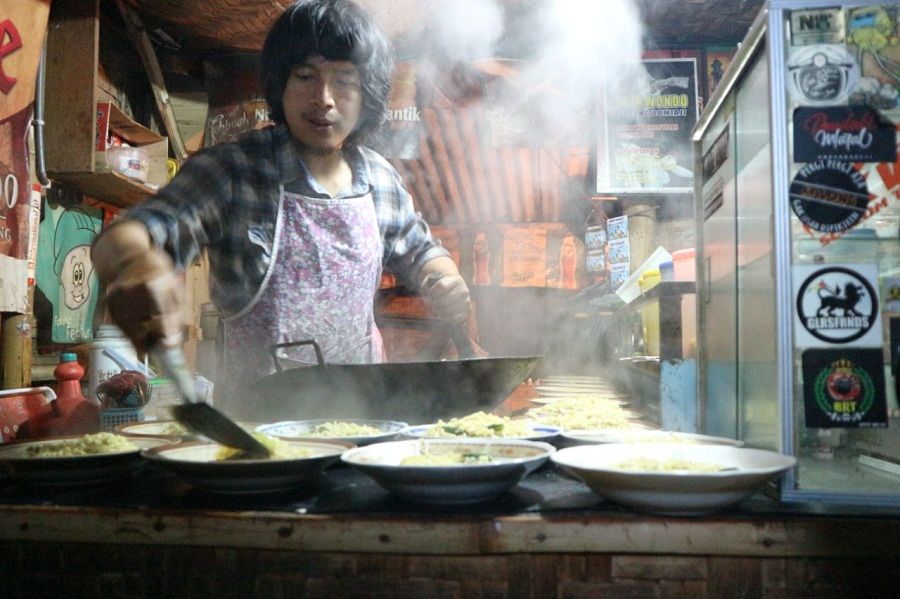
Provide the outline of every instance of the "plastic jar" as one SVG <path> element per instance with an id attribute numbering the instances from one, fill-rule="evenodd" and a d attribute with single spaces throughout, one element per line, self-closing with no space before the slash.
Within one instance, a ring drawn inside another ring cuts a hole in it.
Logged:
<path id="1" fill-rule="evenodd" d="M 672 253 L 673 260 L 674 278 L 677 281 L 695 281 L 696 277 L 696 252 L 695 248 L 686 248 L 688 249 L 677 250 Z"/>
<path id="2" fill-rule="evenodd" d="M 110 147 L 107 151 L 108 160 L 111 168 L 130 178 L 132 178 L 142 182 L 146 182 L 149 174 L 149 164 L 150 158 L 148 152 L 141 148 L 122 146 Z"/>
<path id="3" fill-rule="evenodd" d="M 659 306 L 658 302 L 653 302 L 641 308 L 644 345 L 644 350 L 647 355 L 659 355 L 660 347 L 659 314 Z M 661 274 L 659 269 L 649 269 L 640 276 L 638 283 L 642 294 L 658 285 L 661 279 Z"/>
<path id="4" fill-rule="evenodd" d="M 99 401 L 96 390 L 99 385 L 124 370 L 140 370 L 135 348 L 115 324 L 100 324 L 94 332 L 94 340 L 91 346 L 89 374 L 89 393 L 91 398 Z"/>

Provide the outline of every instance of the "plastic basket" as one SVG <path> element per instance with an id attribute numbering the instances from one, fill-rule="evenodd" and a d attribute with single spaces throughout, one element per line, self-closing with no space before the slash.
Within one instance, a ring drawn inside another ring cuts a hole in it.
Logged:
<path id="1" fill-rule="evenodd" d="M 101 424 L 103 431 L 109 432 L 113 432 L 118 424 L 133 422 L 138 422 L 144 420 L 143 406 L 136 408 L 121 408 L 101 410 Z"/>

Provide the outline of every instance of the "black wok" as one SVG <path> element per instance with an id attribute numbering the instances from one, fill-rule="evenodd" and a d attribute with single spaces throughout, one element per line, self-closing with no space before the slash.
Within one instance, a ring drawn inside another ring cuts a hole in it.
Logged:
<path id="1" fill-rule="evenodd" d="M 251 409 L 252 413 L 242 414 L 241 418 L 271 421 L 291 419 L 329 418 L 362 418 L 400 420 L 412 423 L 426 423 L 468 414 L 480 410 L 489 411 L 494 409 L 521 383 L 531 374 L 541 357 L 533 356 L 371 364 L 325 364 L 320 350 L 314 340 L 276 345 L 273 351 L 277 372 L 254 383 L 251 387 L 252 399 L 241 406 Z M 282 370 L 275 353 L 279 347 L 305 345 L 313 345 L 320 365 Z"/>

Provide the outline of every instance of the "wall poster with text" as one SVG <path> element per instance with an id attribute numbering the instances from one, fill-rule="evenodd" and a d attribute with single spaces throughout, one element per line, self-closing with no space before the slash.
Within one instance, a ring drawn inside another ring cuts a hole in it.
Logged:
<path id="1" fill-rule="evenodd" d="M 642 193 L 692 193 L 693 185 L 691 132 L 699 115 L 698 96 L 697 57 L 646 58 L 641 61 L 648 75 L 642 88 L 620 93 L 616 96 L 607 95 L 600 100 L 600 114 L 606 116 L 600 120 L 597 144 L 597 192 L 615 194 Z"/>
<path id="2" fill-rule="evenodd" d="M 29 162 L 28 138 L 32 120 L 36 78 L 42 45 L 47 25 L 50 3 L 37 0 L 20 0 L 4 5 L 3 15 L 0 19 L 0 312 L 29 313 L 29 291 L 33 284 L 32 270 L 34 258 L 35 213 L 39 214 L 39 193 L 32 189 Z"/>

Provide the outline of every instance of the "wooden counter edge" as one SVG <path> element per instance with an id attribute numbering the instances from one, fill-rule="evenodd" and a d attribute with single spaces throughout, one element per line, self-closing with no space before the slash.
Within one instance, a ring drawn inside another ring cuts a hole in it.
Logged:
<path id="1" fill-rule="evenodd" d="M 173 511 L 169 510 L 6 505 L 0 507 L 0 540 L 252 548 L 278 550 L 444 555 L 479 555 L 525 553 L 623 553 L 787 557 L 814 556 L 900 556 L 900 518 L 780 516 L 730 516 L 695 518 L 673 518 L 633 515 L 535 514 L 508 516 L 435 515 L 395 516 L 351 515 L 318 515 L 258 512 Z"/>

